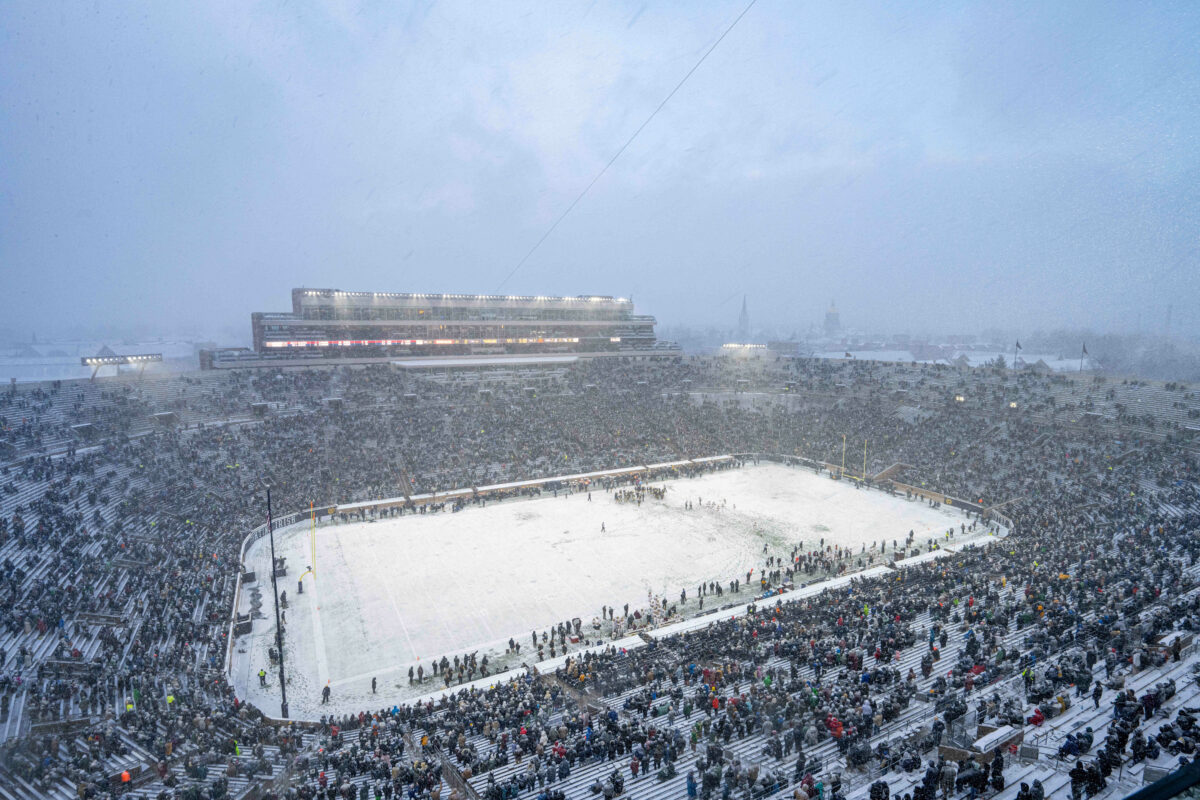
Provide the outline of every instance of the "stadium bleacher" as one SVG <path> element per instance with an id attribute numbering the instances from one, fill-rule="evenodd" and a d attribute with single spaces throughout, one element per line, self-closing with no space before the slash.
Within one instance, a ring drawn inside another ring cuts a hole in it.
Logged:
<path id="1" fill-rule="evenodd" d="M 520 725 L 505 717 L 505 694 L 373 710 L 356 716 L 281 727 L 239 700 L 224 671 L 240 540 L 258 521 L 261 477 L 276 479 L 284 509 L 462 486 L 722 452 L 790 454 L 825 462 L 837 457 L 844 432 L 877 442 L 868 473 L 905 464 L 893 477 L 999 507 L 1016 521 L 1011 543 L 899 567 L 859 585 L 896 613 L 895 632 L 916 638 L 877 667 L 895 671 L 869 698 L 896 705 L 893 716 L 846 747 L 818 725 L 804 751 L 827 795 L 863 799 L 883 780 L 891 794 L 921 796 L 931 724 L 956 696 L 982 721 L 999 721 L 1006 703 L 1018 708 L 1029 754 L 1010 753 L 999 798 L 1016 798 L 1019 782 L 1040 779 L 1048 796 L 1070 786 L 1073 763 L 1055 758 L 1068 734 L 1090 725 L 1099 744 L 1114 725 L 1113 689 L 1095 709 L 1085 696 L 1040 725 L 1023 724 L 1036 704 L 1025 695 L 1024 670 L 1063 662 L 1082 641 L 1109 655 L 1092 663 L 1088 684 L 1118 674 L 1139 700 L 1169 679 L 1174 691 L 1139 727 L 1178 748 L 1135 763 L 1124 753 L 1100 793 L 1120 797 L 1190 752 L 1183 710 L 1196 705 L 1196 645 L 1160 664 L 1151 639 L 1200 624 L 1194 533 L 1200 523 L 1195 444 L 1186 430 L 1200 404 L 1186 387 L 921 365 L 785 360 L 748 369 L 714 358 L 651 363 L 582 363 L 549 369 L 531 401 L 527 375 L 414 374 L 388 367 L 213 372 L 22 386 L 0 395 L 0 654 L 0 797 L 316 797 L 406 787 L 414 796 L 547 797 L 549 788 L 584 799 L 618 770 L 625 796 L 651 799 L 687 796 L 687 776 L 711 744 L 721 744 L 719 785 L 697 793 L 790 798 L 797 790 L 796 759 L 768 753 L 783 724 L 758 703 L 796 724 L 813 686 L 843 692 L 820 701 L 846 710 L 856 677 L 844 664 L 845 650 L 870 651 L 865 643 L 827 650 L 837 625 L 809 600 L 772 613 L 805 631 L 832 660 L 818 679 L 811 654 L 798 657 L 799 638 L 763 612 L 595 658 L 586 681 L 552 670 L 519 678 L 520 699 L 539 729 L 565 730 L 574 761 L 561 779 L 551 736 L 516 759 Z M 750 670 L 703 691 L 686 671 L 690 663 Z M 908 772 L 877 753 L 881 743 L 910 743 L 921 765 Z M 951 629 L 936 669 L 922 675 L 929 629 Z M 1095 558 L 1108 565 L 1111 592 L 1080 594 Z M 660 782 L 656 768 L 630 773 L 631 746 L 653 757 L 676 770 Z M 706 713 L 700 700 L 713 692 L 752 711 Z M 580 756 L 600 734 L 621 744 L 612 757 Z M 463 705 L 482 704 L 500 728 L 478 729 Z M 982 667 L 989 685 L 965 692 L 963 667 Z M 963 600 L 971 594 L 974 623 L 936 606 Z M 881 636 L 869 614 L 854 622 L 856 638 Z M 479 769 L 510 733 L 503 765 Z M 546 786 L 528 772 L 533 758 L 555 774 Z M 172 428 L 156 427 L 149 417 L 169 410 L 179 417 Z M 1050 603 L 1053 620 L 1029 612 L 1030 603 Z M 968 656 L 968 633 L 989 643 Z M 752 391 L 754 403 L 724 402 Z M 86 442 L 72 428 L 92 424 Z M 1059 613 L 1079 609 L 1070 627 Z M 994 630 L 987 615 L 1010 618 Z M 1087 576 L 1059 583 L 1059 573 Z"/>

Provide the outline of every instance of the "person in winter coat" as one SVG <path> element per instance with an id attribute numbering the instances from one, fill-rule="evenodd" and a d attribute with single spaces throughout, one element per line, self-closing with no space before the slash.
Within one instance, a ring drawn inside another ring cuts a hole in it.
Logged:
<path id="1" fill-rule="evenodd" d="M 1130 746 L 1133 758 L 1133 763 L 1138 763 L 1144 759 L 1146 755 L 1147 747 L 1146 740 L 1142 732 L 1139 728 L 1135 733 Z"/>
<path id="2" fill-rule="evenodd" d="M 935 796 L 940 776 L 940 769 L 934 761 L 930 760 L 922 780 L 923 797 L 933 800 Z"/>
<path id="3" fill-rule="evenodd" d="M 947 761 L 941 770 L 940 777 L 940 787 L 942 791 L 944 800 L 948 800 L 956 793 L 956 785 L 958 774 L 958 766 L 956 762 L 952 761 Z"/>
<path id="4" fill-rule="evenodd" d="M 1004 780 L 1003 776 L 1004 764 L 1003 754 L 997 748 L 990 766 L 991 776 L 991 786 L 997 792 L 1004 790 Z"/>
<path id="5" fill-rule="evenodd" d="M 1088 766 L 1087 770 L 1088 774 L 1084 789 L 1088 797 L 1093 797 L 1105 789 L 1107 785 L 1105 778 L 1107 777 L 1099 763 L 1094 762 Z"/>
<path id="6" fill-rule="evenodd" d="M 807 763 L 807 759 L 803 749 L 797 748 L 797 757 L 795 765 L 794 775 L 797 780 L 805 774 L 805 768 Z"/>
<path id="7" fill-rule="evenodd" d="M 1077 760 L 1075 766 L 1069 771 L 1070 783 L 1070 789 L 1073 800 L 1080 800 L 1086 783 L 1088 778 L 1088 773 L 1081 760 Z"/>
<path id="8" fill-rule="evenodd" d="M 1016 800 L 1032 800 L 1032 794 L 1028 783 L 1022 782 L 1019 790 L 1016 796 Z"/>
<path id="9" fill-rule="evenodd" d="M 972 756 L 965 761 L 960 767 L 957 782 L 957 788 L 969 790 L 969 797 L 973 799 L 987 787 L 988 773 L 982 768 Z"/>

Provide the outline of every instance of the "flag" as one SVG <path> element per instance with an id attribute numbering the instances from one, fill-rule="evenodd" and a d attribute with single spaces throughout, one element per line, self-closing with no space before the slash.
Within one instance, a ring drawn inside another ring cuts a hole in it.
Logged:
<path id="1" fill-rule="evenodd" d="M 1088 352 L 1086 348 L 1086 343 L 1084 343 L 1082 349 L 1082 355 L 1087 357 L 1088 353 Z"/>
<path id="2" fill-rule="evenodd" d="M 1019 341 L 1020 340 L 1017 340 L 1015 346 L 1017 351 L 1019 351 L 1023 349 Z"/>

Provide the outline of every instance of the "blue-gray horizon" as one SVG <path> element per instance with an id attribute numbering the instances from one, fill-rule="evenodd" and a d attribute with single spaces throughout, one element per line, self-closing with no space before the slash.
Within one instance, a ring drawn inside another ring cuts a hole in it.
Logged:
<path id="1" fill-rule="evenodd" d="M 83 5 L 12 2 L 0 22 L 0 289 L 7 301 L 0 337 L 55 336 L 117 328 L 211 336 L 247 329 L 250 311 L 284 309 L 292 286 L 398 291 L 488 293 L 511 271 L 745 7 L 746 0 L 705 3 L 377 3 L 293 0 L 265 3 Z M 624 294 L 666 325 L 734 325 L 737 297 L 747 294 L 756 322 L 804 331 L 836 297 L 848 323 L 873 330 L 1160 330 L 1200 337 L 1200 140 L 1200 7 L 1186 2 L 1114 7 L 1091 4 L 795 4 L 759 0 L 504 286 L 511 294 Z"/>

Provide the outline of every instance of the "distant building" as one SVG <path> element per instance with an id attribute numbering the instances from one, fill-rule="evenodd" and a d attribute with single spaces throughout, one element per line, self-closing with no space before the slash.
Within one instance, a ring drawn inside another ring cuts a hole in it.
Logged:
<path id="1" fill-rule="evenodd" d="M 955 348 L 927 343 L 919 343 L 910 345 L 909 350 L 913 360 L 919 361 L 934 362 L 946 360 L 950 360 L 955 353 Z"/>
<path id="2" fill-rule="evenodd" d="M 678 356 L 678 348 L 656 341 L 654 316 L 635 314 L 632 300 L 599 295 L 569 297 L 372 292 L 357 292 L 328 289 L 293 289 L 291 312 L 256 312 L 251 315 L 253 349 L 214 349 L 201 353 L 202 368 L 219 368 L 384 362 L 396 359 L 452 358 L 464 362 L 519 358 L 622 356 L 647 357 Z"/>
<path id="3" fill-rule="evenodd" d="M 743 343 L 749 342 L 750 338 L 750 320 L 748 312 L 746 296 L 743 294 L 743 301 L 738 324 L 737 341 Z"/>
<path id="4" fill-rule="evenodd" d="M 720 357 L 738 359 L 763 359 L 774 354 L 763 344 L 735 342 L 723 344 L 717 353 Z"/>
<path id="5" fill-rule="evenodd" d="M 830 306 L 826 312 L 824 322 L 824 332 L 827 337 L 837 337 L 841 332 L 840 314 L 832 300 Z"/>
<path id="6" fill-rule="evenodd" d="M 1027 364 L 1025 368 L 1029 371 L 1037 374 L 1044 375 L 1052 374 L 1055 371 L 1046 363 L 1044 359 L 1038 359 L 1038 361 L 1032 364 Z"/>

